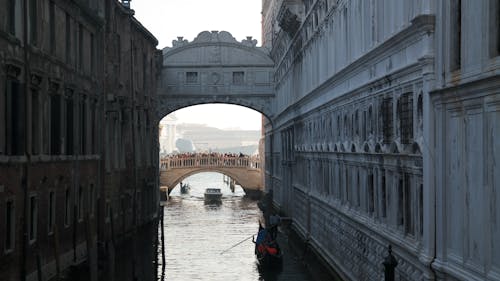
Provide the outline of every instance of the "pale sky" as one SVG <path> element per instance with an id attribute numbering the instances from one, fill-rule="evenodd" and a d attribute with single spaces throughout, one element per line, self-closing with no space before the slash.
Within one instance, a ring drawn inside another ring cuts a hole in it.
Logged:
<path id="1" fill-rule="evenodd" d="M 261 0 L 131 0 L 131 7 L 135 12 L 135 16 L 159 41 L 157 48 L 162 49 L 167 46 L 172 46 L 172 41 L 180 35 L 191 42 L 200 32 L 205 31 L 222 30 L 230 32 L 238 42 L 250 36 L 258 40 L 258 46 L 261 46 Z M 243 107 L 220 104 L 194 106 L 174 112 L 180 123 L 199 123 L 223 129 L 236 128 L 251 130 L 261 130 L 261 114 L 256 111 Z"/>
<path id="2" fill-rule="evenodd" d="M 191 42 L 201 31 L 223 30 L 229 32 L 239 41 L 247 38 L 245 36 L 251 36 L 259 41 L 258 46 L 261 42 L 261 0 L 131 0 L 131 7 L 135 12 L 135 16 L 159 41 L 158 49 L 161 49 L 167 46 L 172 46 L 172 41 L 180 35 Z"/>

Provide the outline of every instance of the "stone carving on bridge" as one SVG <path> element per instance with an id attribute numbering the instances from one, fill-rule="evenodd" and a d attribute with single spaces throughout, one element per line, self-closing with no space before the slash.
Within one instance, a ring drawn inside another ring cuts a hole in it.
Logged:
<path id="1" fill-rule="evenodd" d="M 252 36 L 248 36 L 239 43 L 229 32 L 225 31 L 204 31 L 199 33 L 195 39 L 191 42 L 190 42 L 182 37 L 177 37 L 177 40 L 172 40 L 172 48 L 164 48 L 168 50 L 173 49 L 180 47 L 186 46 L 188 44 L 198 44 L 219 42 L 224 43 L 229 43 L 242 44 L 248 47 L 256 47 L 257 43 L 257 39 L 252 39 Z"/>
<path id="2" fill-rule="evenodd" d="M 247 39 L 242 40 L 241 43 L 246 46 L 251 47 L 256 47 L 257 41 L 256 39 L 252 39 L 252 36 L 247 36 Z"/>

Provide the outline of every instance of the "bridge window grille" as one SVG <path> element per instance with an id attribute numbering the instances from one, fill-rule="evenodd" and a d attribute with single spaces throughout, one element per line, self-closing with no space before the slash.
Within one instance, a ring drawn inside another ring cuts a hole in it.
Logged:
<path id="1" fill-rule="evenodd" d="M 399 112 L 401 136 L 401 143 L 406 144 L 410 143 L 413 138 L 413 98 L 411 93 L 405 93 L 400 97 L 399 104 L 399 109 L 398 107 Z"/>
<path id="2" fill-rule="evenodd" d="M 233 72 L 233 84 L 236 85 L 243 85 L 244 83 L 244 72 Z"/>
<path id="3" fill-rule="evenodd" d="M 198 82 L 198 72 L 186 72 L 186 83 L 191 84 L 199 83 Z"/>
<path id="4" fill-rule="evenodd" d="M 393 135 L 393 110 L 392 97 L 388 97 L 383 99 L 381 109 L 382 116 L 383 130 L 383 135 L 384 143 L 389 143 L 392 141 Z"/>

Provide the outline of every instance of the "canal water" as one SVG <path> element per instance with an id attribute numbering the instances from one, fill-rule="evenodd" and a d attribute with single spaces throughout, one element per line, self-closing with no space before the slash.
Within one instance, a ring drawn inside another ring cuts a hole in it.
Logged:
<path id="1" fill-rule="evenodd" d="M 282 270 L 274 271 L 267 271 L 259 270 L 254 253 L 254 245 L 252 241 L 252 236 L 257 233 L 259 221 L 263 219 L 257 205 L 257 201 L 246 198 L 242 189 L 237 186 L 233 194 L 228 185 L 224 183 L 222 175 L 217 173 L 202 173 L 190 177 L 182 183 L 190 185 L 191 189 L 188 194 L 181 194 L 178 186 L 171 192 L 169 201 L 164 205 L 164 223 L 165 263 L 164 268 L 162 264 L 161 250 L 159 251 L 158 280 L 202 280 L 206 281 L 217 280 L 260 281 L 287 280 L 312 281 L 302 266 L 298 257 L 294 257 L 291 251 L 287 251 L 287 245 L 281 245 L 285 252 L 284 266 Z M 222 203 L 218 205 L 206 205 L 203 196 L 205 188 L 220 188 L 223 194 Z"/>

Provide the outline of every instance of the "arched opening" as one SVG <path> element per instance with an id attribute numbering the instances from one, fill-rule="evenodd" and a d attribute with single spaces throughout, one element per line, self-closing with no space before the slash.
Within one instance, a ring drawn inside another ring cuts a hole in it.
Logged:
<path id="1" fill-rule="evenodd" d="M 264 137 L 261 129 L 265 117 L 257 111 L 241 106 L 219 103 L 190 106 L 175 111 L 165 116 L 159 123 L 160 188 L 164 193 L 168 194 L 186 178 L 194 174 L 202 172 L 218 172 L 226 175 L 242 186 L 246 194 L 257 198 L 264 189 L 262 176 L 264 147 L 262 147 Z M 207 186 L 215 184 L 208 182 Z"/>
<path id="2" fill-rule="evenodd" d="M 260 139 L 262 138 L 262 124 L 264 116 L 260 113 L 247 107 L 231 104 L 211 103 L 189 106 L 179 109 L 168 114 L 159 122 L 160 138 L 160 154 L 202 152 L 237 153 L 241 153 L 250 155 L 259 153 L 258 148 Z"/>

